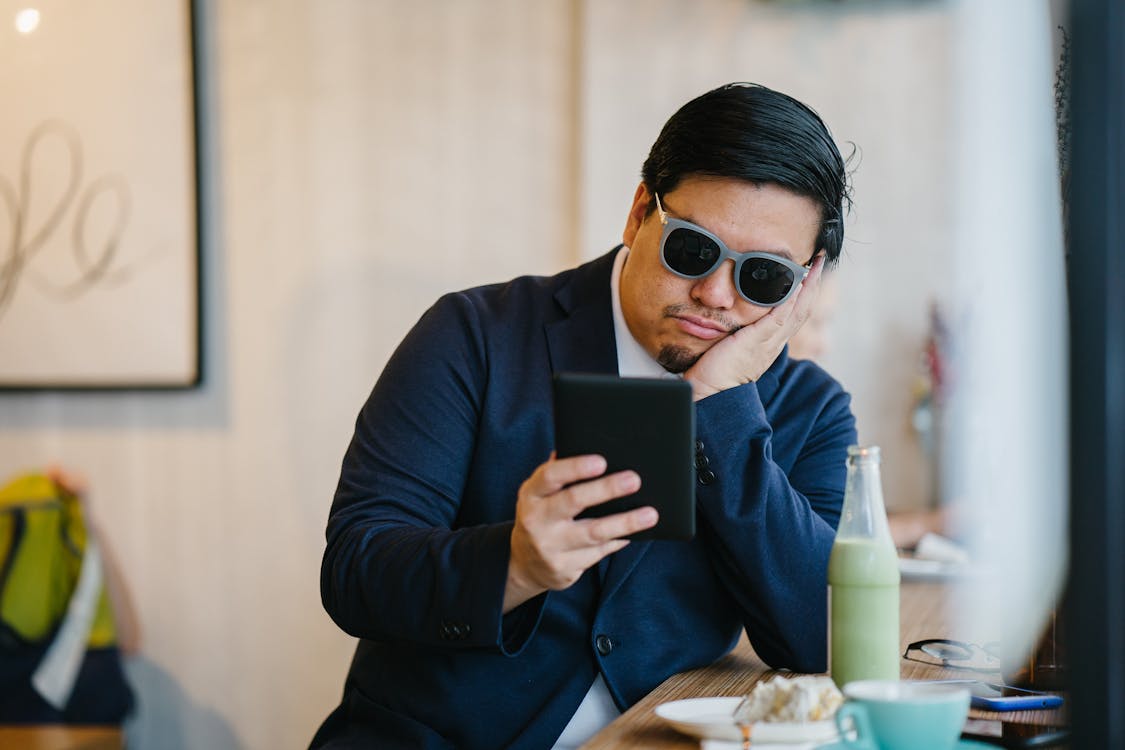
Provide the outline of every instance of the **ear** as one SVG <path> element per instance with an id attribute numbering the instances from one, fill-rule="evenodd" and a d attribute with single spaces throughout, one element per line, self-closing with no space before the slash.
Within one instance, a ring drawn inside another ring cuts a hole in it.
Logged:
<path id="1" fill-rule="evenodd" d="M 622 237 L 623 245 L 632 248 L 634 239 L 644 220 L 652 197 L 645 184 L 641 182 L 636 189 L 631 207 L 627 218 L 627 222 Z"/>

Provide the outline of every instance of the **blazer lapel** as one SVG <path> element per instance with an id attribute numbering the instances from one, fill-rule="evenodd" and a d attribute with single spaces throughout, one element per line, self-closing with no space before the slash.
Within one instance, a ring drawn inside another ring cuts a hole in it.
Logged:
<path id="1" fill-rule="evenodd" d="M 555 297 L 565 316 L 545 325 L 552 372 L 580 372 L 614 374 L 618 373 L 610 283 L 613 262 L 619 247 L 607 255 L 576 269 L 572 279 L 557 291 Z M 650 547 L 651 541 L 633 541 L 622 550 L 600 561 L 598 568 L 602 589 L 600 598 L 604 601 L 616 591 Z"/>
<path id="2" fill-rule="evenodd" d="M 624 581 L 628 577 L 644 555 L 651 548 L 652 540 L 638 541 L 633 540 L 624 548 L 599 562 L 599 574 L 602 584 L 600 601 L 604 601 L 610 598 L 620 587 Z"/>
<path id="3" fill-rule="evenodd" d="M 569 280 L 555 292 L 555 298 L 563 313 L 560 318 L 544 325 L 552 373 L 575 372 L 617 374 L 617 359 L 610 289 L 610 275 L 616 250 L 575 269 Z"/>

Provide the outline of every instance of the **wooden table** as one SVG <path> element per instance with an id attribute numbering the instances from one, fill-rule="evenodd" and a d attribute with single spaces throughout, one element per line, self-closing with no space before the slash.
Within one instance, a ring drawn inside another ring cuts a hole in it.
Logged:
<path id="1" fill-rule="evenodd" d="M 664 702 L 694 697 L 746 695 L 759 680 L 776 674 L 760 660 L 744 637 L 733 652 L 711 666 L 674 675 L 582 746 L 582 750 L 698 750 L 700 741 L 669 728 L 654 712 L 654 708 Z M 905 650 L 906 644 L 926 638 L 944 637 L 973 642 L 973 638 L 962 635 L 950 615 L 951 587 L 943 583 L 904 582 L 901 591 L 901 649 Z M 1068 718 L 1064 709 L 1000 713 L 970 709 L 970 719 L 1065 727 Z M 902 679 L 963 679 L 972 675 L 902 659 Z"/>
<path id="2" fill-rule="evenodd" d="M 0 748 L 17 750 L 122 750 L 124 743 L 122 730 L 115 727 L 55 725 L 38 726 L 34 725 L 0 725 Z"/>

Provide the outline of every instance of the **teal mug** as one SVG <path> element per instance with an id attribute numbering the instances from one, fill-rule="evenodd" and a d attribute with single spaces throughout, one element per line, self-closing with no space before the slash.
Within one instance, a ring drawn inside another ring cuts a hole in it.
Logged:
<path id="1" fill-rule="evenodd" d="M 956 747 L 968 712 L 970 697 L 969 688 L 962 686 L 891 680 L 862 680 L 846 684 L 842 692 L 848 701 L 837 711 L 835 719 L 844 746 L 864 750 L 951 750 Z"/>

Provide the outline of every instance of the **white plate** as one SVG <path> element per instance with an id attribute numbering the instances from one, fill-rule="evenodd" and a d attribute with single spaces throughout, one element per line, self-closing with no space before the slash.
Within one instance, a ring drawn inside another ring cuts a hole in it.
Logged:
<path id="1" fill-rule="evenodd" d="M 677 730 L 700 739 L 742 740 L 741 729 L 733 721 L 733 713 L 742 698 L 736 696 L 688 699 L 660 704 L 655 709 L 656 714 Z M 801 723 L 771 722 L 759 722 L 753 725 L 752 740 L 759 742 L 817 742 L 835 740 L 838 735 L 834 721 L 820 721 Z"/>

